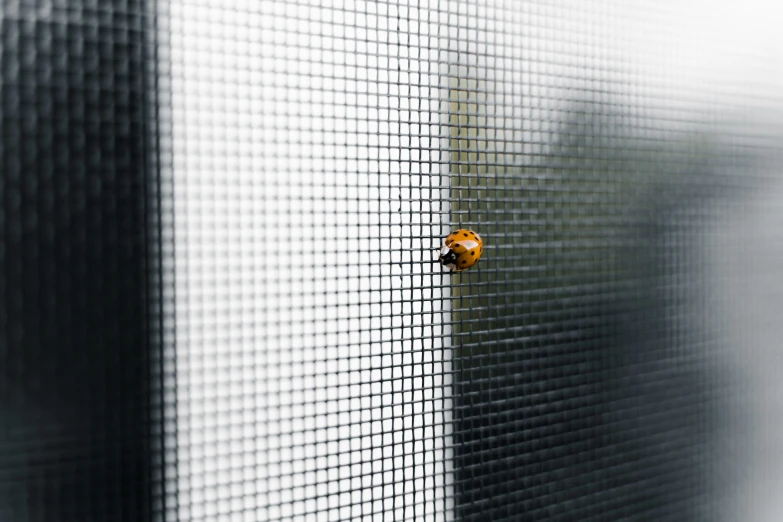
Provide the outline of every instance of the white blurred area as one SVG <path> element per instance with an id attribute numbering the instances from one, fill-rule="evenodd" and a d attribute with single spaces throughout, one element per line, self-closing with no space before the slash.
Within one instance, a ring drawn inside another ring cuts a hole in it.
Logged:
<path id="1" fill-rule="evenodd" d="M 440 201 L 440 141 L 440 42 L 418 39 L 419 31 L 437 35 L 437 21 L 428 21 L 419 9 L 367 2 L 320 2 L 315 6 L 278 1 L 171 0 L 168 4 L 164 41 L 170 45 L 172 164 L 164 176 L 170 176 L 176 288 L 170 322 L 174 355 L 170 359 L 168 439 L 166 519 L 174 520 L 377 520 L 450 520 L 450 368 L 445 346 L 449 335 L 446 279 L 432 262 L 432 237 L 442 237 L 441 217 L 449 211 Z"/>
<path id="2" fill-rule="evenodd" d="M 575 85 L 590 88 L 608 80 L 630 106 L 640 96 L 658 100 L 667 124 L 650 132 L 673 132 L 695 114 L 711 113 L 722 124 L 753 124 L 755 131 L 778 136 L 783 98 L 782 7 L 775 2 L 711 2 L 691 0 L 655 2 L 426 2 L 395 3 L 333 0 L 297 4 L 281 1 L 173 0 L 161 3 L 162 45 L 170 46 L 172 161 L 163 174 L 170 190 L 176 284 L 169 315 L 168 408 L 167 520 L 381 520 L 451 520 L 452 492 L 448 280 L 429 260 L 450 209 L 440 201 L 448 170 L 445 88 L 454 48 L 510 52 L 494 65 L 493 91 L 502 87 L 533 121 L 515 124 L 540 144 L 554 134 L 535 126 L 548 111 L 564 111 L 575 84 L 562 79 L 576 70 Z M 732 350 L 718 359 L 737 385 L 739 412 L 726 412 L 723 437 L 729 454 L 719 471 L 726 494 L 726 520 L 783 521 L 783 351 L 783 288 L 783 254 L 783 190 L 771 189 L 744 204 L 757 210 L 726 217 L 725 226 L 704 248 L 735 254 L 709 263 L 716 309 L 723 318 Z M 518 63 L 523 76 L 503 75 L 504 59 Z M 491 20 L 476 32 L 467 29 L 477 20 Z"/>

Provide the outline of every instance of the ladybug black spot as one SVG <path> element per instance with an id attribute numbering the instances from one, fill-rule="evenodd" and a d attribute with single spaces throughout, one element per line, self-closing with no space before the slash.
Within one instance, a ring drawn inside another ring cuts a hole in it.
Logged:
<path id="1" fill-rule="evenodd" d="M 468 237 L 468 234 L 467 233 L 463 233 L 464 236 L 467 237 Z"/>
<path id="2" fill-rule="evenodd" d="M 475 232 L 471 231 L 470 230 L 470 234 L 475 236 Z"/>
<path id="3" fill-rule="evenodd" d="M 474 256 L 475 255 L 475 251 L 471 251 L 471 256 Z"/>
<path id="4" fill-rule="evenodd" d="M 463 260 L 462 263 L 462 264 L 466 264 L 467 262 L 467 260 Z"/>

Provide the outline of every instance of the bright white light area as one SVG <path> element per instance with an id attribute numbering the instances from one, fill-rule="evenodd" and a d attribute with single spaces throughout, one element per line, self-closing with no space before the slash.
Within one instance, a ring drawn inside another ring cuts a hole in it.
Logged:
<path id="1" fill-rule="evenodd" d="M 437 18 L 419 1 L 415 7 L 338 0 L 307 5 L 281 1 L 171 0 L 163 42 L 170 46 L 172 164 L 163 182 L 172 186 L 175 293 L 169 324 L 176 356 L 170 358 L 167 400 L 171 404 L 166 479 L 168 520 L 448 520 L 451 516 L 451 416 L 447 277 L 431 262 L 448 208 L 441 201 L 448 155 L 440 150 L 447 104 L 441 100 L 441 53 Z"/>

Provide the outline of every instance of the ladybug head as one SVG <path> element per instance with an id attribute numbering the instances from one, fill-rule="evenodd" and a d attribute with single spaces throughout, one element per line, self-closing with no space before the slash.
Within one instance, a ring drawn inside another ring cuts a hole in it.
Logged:
<path id="1" fill-rule="evenodd" d="M 448 247 L 444 245 L 441 249 L 439 256 L 439 260 L 442 265 L 452 267 L 456 266 L 457 260 L 457 254 L 453 250 Z"/>

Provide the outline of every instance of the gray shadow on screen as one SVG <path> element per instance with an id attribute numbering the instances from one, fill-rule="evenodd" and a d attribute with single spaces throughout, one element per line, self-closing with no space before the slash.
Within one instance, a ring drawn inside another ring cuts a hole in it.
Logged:
<path id="1" fill-rule="evenodd" d="M 736 349 L 715 292 L 724 283 L 710 266 L 734 247 L 726 238 L 726 224 L 741 215 L 770 182 L 765 176 L 770 144 L 745 146 L 733 133 L 696 116 L 691 127 L 673 132 L 650 132 L 641 120 L 609 103 L 574 102 L 563 112 L 550 141 L 536 154 L 509 151 L 508 139 L 488 136 L 483 106 L 472 98 L 482 82 L 461 81 L 452 92 L 452 222 L 482 230 L 487 244 L 480 269 L 454 276 L 455 512 L 459 520 L 711 520 L 730 519 L 727 493 L 745 456 L 731 427 L 747 417 L 735 404 L 743 394 L 738 376 L 730 370 L 731 349 Z"/>

